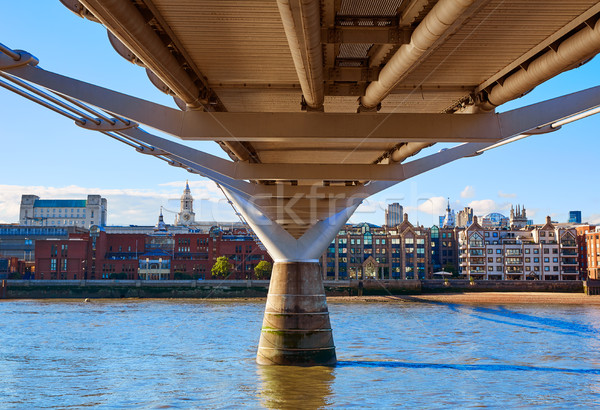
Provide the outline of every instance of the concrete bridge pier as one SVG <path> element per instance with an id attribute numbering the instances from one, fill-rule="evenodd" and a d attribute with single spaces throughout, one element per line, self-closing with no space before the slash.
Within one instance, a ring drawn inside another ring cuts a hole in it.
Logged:
<path id="1" fill-rule="evenodd" d="M 299 238 L 294 238 L 278 224 L 266 217 L 256 206 L 233 190 L 222 187 L 236 207 L 263 243 L 275 261 L 271 277 L 257 354 L 257 363 L 265 365 L 296 365 L 301 366 L 332 365 L 336 363 L 336 354 L 322 278 L 322 270 L 319 264 L 318 258 L 335 237 L 337 233 L 359 205 L 360 201 L 356 201 L 343 210 L 313 225 Z"/>
<path id="2" fill-rule="evenodd" d="M 336 355 L 329 315 L 319 264 L 315 262 L 276 262 L 273 268 L 258 349 L 257 363 L 267 365 L 333 365 L 336 361 Z"/>

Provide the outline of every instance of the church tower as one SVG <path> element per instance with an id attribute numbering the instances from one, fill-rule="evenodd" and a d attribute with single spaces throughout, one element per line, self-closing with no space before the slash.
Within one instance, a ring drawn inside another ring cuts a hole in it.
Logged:
<path id="1" fill-rule="evenodd" d="M 186 179 L 186 186 L 182 195 L 181 198 L 180 212 L 178 213 L 177 218 L 176 225 L 185 225 L 183 226 L 191 225 L 195 223 L 195 214 L 193 211 L 193 198 L 190 190 L 188 181 Z"/>

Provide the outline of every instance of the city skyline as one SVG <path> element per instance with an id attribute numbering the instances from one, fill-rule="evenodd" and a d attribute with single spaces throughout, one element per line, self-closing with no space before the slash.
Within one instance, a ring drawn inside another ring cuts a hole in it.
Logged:
<path id="1" fill-rule="evenodd" d="M 4 150 L 15 154 L 5 156 L 0 164 L 0 222 L 7 223 L 17 222 L 20 194 L 35 194 L 41 197 L 70 198 L 97 193 L 108 199 L 109 224 L 155 224 L 160 207 L 176 210 L 185 179 L 189 178 L 194 198 L 202 205 L 197 219 L 236 219 L 229 205 L 222 206 L 224 199 L 213 182 L 169 166 L 102 135 L 81 129 L 71 121 L 0 88 L 2 131 Z M 471 206 L 478 216 L 494 211 L 507 214 L 511 204 L 525 204 L 530 218 L 541 224 L 547 214 L 554 220 L 566 221 L 570 210 L 582 210 L 582 221 L 600 224 L 600 193 L 589 188 L 597 173 L 593 159 L 580 159 L 583 153 L 600 151 L 600 140 L 596 139 L 600 116 L 594 116 L 568 125 L 554 133 L 536 136 L 487 152 L 482 156 L 456 161 L 389 189 L 367 200 L 349 221 L 382 224 L 387 204 L 395 202 L 402 204 L 411 222 L 432 226 L 443 213 L 448 196 L 453 210 Z M 25 49 L 38 57 L 43 68 L 175 108 L 171 98 L 157 90 L 147 79 L 143 69 L 124 60 L 112 49 L 102 26 L 81 19 L 59 4 L 43 2 L 27 12 L 23 3 L 8 3 L 0 27 L 0 41 L 13 49 Z M 565 73 L 536 88 L 524 97 L 498 107 L 500 112 L 597 85 L 594 75 L 600 70 L 600 59 L 596 58 L 579 68 Z M 188 143 L 220 157 L 227 157 L 216 143 Z M 24 26 L 13 16 L 28 15 L 29 24 Z M 424 153 L 436 151 L 449 145 L 439 144 Z M 167 221 L 175 217 L 165 214 Z"/>

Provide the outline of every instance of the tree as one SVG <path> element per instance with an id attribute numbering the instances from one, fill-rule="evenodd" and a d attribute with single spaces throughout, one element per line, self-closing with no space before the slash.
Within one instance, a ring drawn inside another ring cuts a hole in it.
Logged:
<path id="1" fill-rule="evenodd" d="M 221 256 L 217 258 L 215 263 L 211 269 L 211 273 L 212 277 L 217 278 L 224 278 L 228 277 L 231 273 L 233 267 L 229 260 L 226 256 Z"/>
<path id="2" fill-rule="evenodd" d="M 270 279 L 272 270 L 272 264 L 267 261 L 260 261 L 255 267 L 254 269 L 255 275 L 257 279 Z"/>
<path id="3" fill-rule="evenodd" d="M 444 267 L 444 271 L 451 273 L 452 273 L 452 277 L 458 277 L 459 275 L 455 266 L 449 262 L 448 261 Z"/>

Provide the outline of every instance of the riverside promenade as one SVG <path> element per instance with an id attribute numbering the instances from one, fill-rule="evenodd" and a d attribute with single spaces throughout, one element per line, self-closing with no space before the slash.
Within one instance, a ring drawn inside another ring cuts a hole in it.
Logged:
<path id="1" fill-rule="evenodd" d="M 100 298 L 263 298 L 268 295 L 269 280 L 210 280 L 156 281 L 122 280 L 6 280 L 0 294 L 3 299 Z M 324 281 L 325 294 L 329 297 L 383 297 L 403 295 L 438 295 L 438 297 L 457 298 L 459 294 L 467 296 L 473 300 L 490 299 L 491 295 L 496 295 L 492 300 L 505 301 L 512 295 L 526 301 L 526 294 L 539 293 L 548 297 L 554 294 L 585 296 L 585 282 L 579 281 L 503 281 L 433 280 L 368 280 L 364 281 L 350 280 L 348 281 Z"/>

